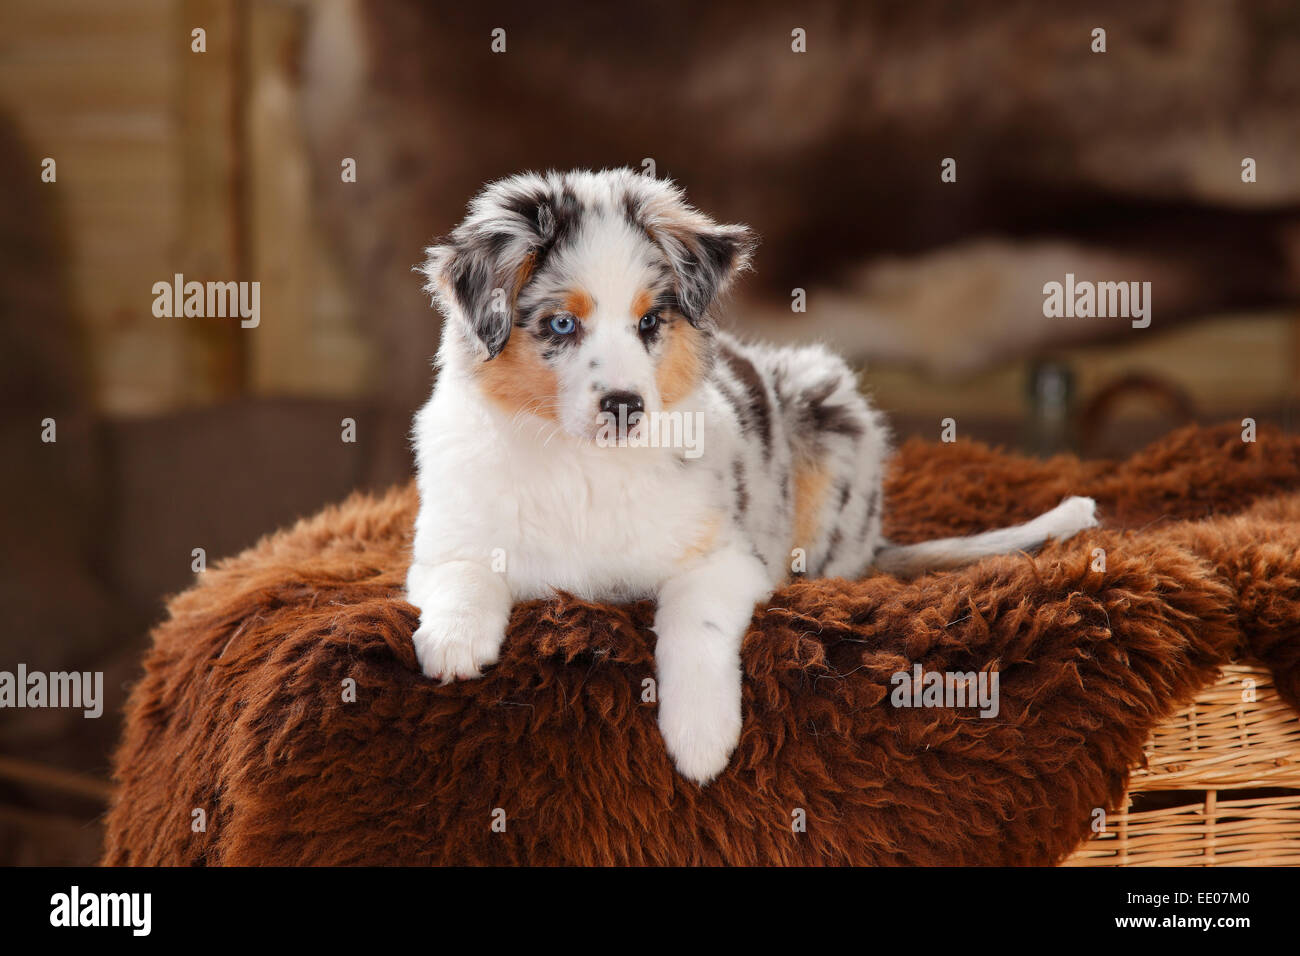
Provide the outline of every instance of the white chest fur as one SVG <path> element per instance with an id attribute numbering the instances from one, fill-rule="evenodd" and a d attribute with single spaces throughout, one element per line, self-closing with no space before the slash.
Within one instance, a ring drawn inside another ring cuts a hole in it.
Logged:
<path id="1" fill-rule="evenodd" d="M 592 600 L 623 600 L 653 596 L 661 583 L 706 548 L 718 544 L 724 531 L 716 477 L 707 456 L 689 461 L 669 448 L 604 448 L 580 444 L 535 420 L 513 421 L 461 389 L 441 387 L 416 419 L 418 482 L 422 502 L 417 525 L 416 561 L 427 563 L 460 560 L 484 564 L 503 577 L 515 600 L 546 597 L 561 589 Z"/>

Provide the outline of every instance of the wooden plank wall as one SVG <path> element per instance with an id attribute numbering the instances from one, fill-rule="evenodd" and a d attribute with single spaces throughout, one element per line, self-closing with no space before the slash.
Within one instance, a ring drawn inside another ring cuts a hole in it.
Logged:
<path id="1" fill-rule="evenodd" d="M 308 12 L 300 5 L 257 0 L 8 0 L 0 6 L 0 109 L 17 123 L 30 153 L 34 178 L 47 155 L 57 161 L 56 203 L 68 249 L 67 273 L 79 322 L 90 339 L 99 408 L 110 416 L 150 414 L 247 395 L 351 395 L 366 390 L 374 353 L 312 215 L 309 162 L 298 120 L 297 50 Z M 180 272 L 191 280 L 261 281 L 261 326 L 242 330 L 236 319 L 154 318 L 152 286 Z M 191 29 L 206 29 L 206 53 L 191 51 Z"/>

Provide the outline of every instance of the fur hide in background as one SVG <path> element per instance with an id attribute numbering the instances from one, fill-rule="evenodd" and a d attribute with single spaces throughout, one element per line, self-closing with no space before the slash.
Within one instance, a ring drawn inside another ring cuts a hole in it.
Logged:
<path id="1" fill-rule="evenodd" d="M 481 680 L 438 687 L 418 674 L 410 638 L 418 614 L 400 599 L 417 499 L 411 487 L 351 498 L 223 563 L 172 602 L 131 698 L 115 769 L 120 788 L 108 817 L 108 864 L 1052 864 L 1086 838 L 1093 808 L 1114 808 L 1151 727 L 1193 696 L 1230 658 L 1254 658 L 1272 668 L 1280 693 L 1294 706 L 1300 697 L 1300 439 L 1263 428 L 1254 444 L 1228 427 L 1180 430 L 1123 463 L 1023 459 L 969 443 L 904 445 L 887 483 L 886 534 L 902 543 L 1029 519 L 1071 493 L 1096 497 L 1104 526 L 1030 556 L 1017 553 L 922 579 L 796 580 L 756 614 L 744 645 L 745 733 L 726 773 L 703 790 L 674 774 L 656 728 L 654 703 L 642 703 L 643 681 L 653 675 L 652 605 L 600 606 L 567 597 L 518 605 L 500 663 Z M 989 719 L 970 709 L 893 707 L 891 675 L 920 663 L 925 671 L 999 671 L 1000 711 Z"/>

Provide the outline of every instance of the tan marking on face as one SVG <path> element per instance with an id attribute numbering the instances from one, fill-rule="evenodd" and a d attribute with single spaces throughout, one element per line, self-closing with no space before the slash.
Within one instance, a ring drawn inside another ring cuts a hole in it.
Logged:
<path id="1" fill-rule="evenodd" d="M 541 358 L 539 346 L 535 339 L 513 330 L 504 348 L 495 358 L 479 364 L 475 370 L 477 380 L 485 395 L 504 412 L 512 416 L 523 409 L 549 421 L 557 421 L 558 378 Z M 516 273 L 512 294 L 513 302 L 531 275 L 536 265 L 536 254 L 530 253 L 523 261 Z"/>
<path id="2" fill-rule="evenodd" d="M 632 317 L 639 321 L 642 316 L 651 311 L 654 304 L 654 297 L 649 290 L 642 290 L 633 301 L 631 309 Z"/>
<path id="3" fill-rule="evenodd" d="M 563 301 L 562 309 L 580 319 L 587 319 L 594 309 L 595 303 L 591 296 L 582 289 L 573 289 L 568 292 Z"/>
<path id="4" fill-rule="evenodd" d="M 794 547 L 809 551 L 819 528 L 818 522 L 831 480 L 830 472 L 821 461 L 797 462 L 794 472 Z"/>
<path id="5" fill-rule="evenodd" d="M 701 333 L 682 318 L 677 317 L 663 328 L 664 344 L 656 374 L 656 380 L 664 408 L 669 408 L 684 398 L 696 388 L 704 371 L 703 339 Z"/>
<path id="6" fill-rule="evenodd" d="M 504 412 L 512 416 L 522 410 L 551 421 L 558 421 L 557 411 L 559 382 L 553 370 L 542 360 L 538 343 L 532 336 L 521 334 L 516 330 L 508 340 L 504 349 L 495 358 L 480 364 L 475 372 L 479 384 L 486 396 Z"/>
<path id="7" fill-rule="evenodd" d="M 677 566 L 685 566 L 700 558 L 706 556 L 714 547 L 721 524 L 721 516 L 715 513 L 706 520 L 699 534 L 692 543 L 676 559 Z"/>

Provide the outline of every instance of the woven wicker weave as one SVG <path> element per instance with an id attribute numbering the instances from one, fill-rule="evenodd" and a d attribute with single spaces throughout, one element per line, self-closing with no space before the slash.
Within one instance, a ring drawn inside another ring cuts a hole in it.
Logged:
<path id="1" fill-rule="evenodd" d="M 1300 865 L 1300 715 L 1278 698 L 1268 672 L 1252 666 L 1234 665 L 1226 667 L 1219 681 L 1202 692 L 1193 703 L 1156 730 L 1144 749 L 1145 765 L 1133 771 L 1123 809 L 1106 820 L 1106 827 L 1064 863 L 1073 866 L 1159 866 Z"/>

